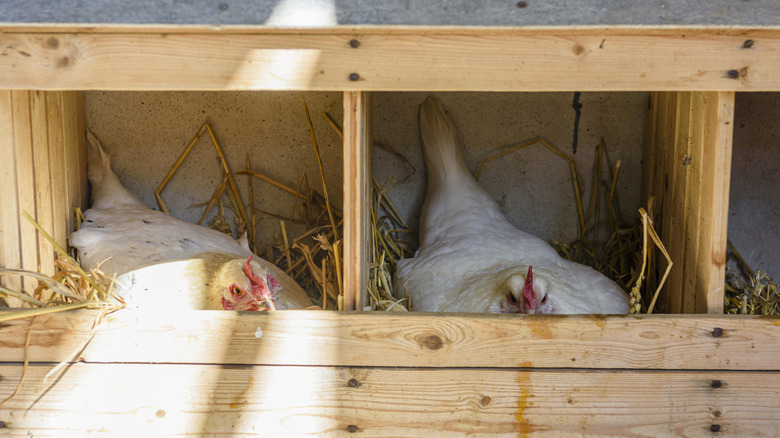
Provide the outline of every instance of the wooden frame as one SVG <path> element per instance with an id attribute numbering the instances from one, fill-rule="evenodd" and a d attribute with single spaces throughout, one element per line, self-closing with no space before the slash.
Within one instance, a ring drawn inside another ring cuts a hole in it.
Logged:
<path id="1" fill-rule="evenodd" d="M 395 436 L 454 435 L 601 435 L 772 436 L 778 433 L 780 322 L 775 318 L 704 315 L 521 317 L 476 315 L 289 312 L 262 315 L 227 312 L 140 314 L 124 311 L 109 316 L 83 351 L 97 311 L 78 311 L 0 325 L 0 397 L 11 392 L 20 378 L 25 357 L 31 362 L 22 392 L 0 408 L 0 424 L 14 436 L 227 434 L 280 436 L 293 434 Z M 83 98 L 79 90 L 238 90 L 255 89 L 344 90 L 344 279 L 346 309 L 362 309 L 368 264 L 371 115 L 369 90 L 464 91 L 652 91 L 647 128 L 645 198 L 654 195 L 664 215 L 658 227 L 681 263 L 670 279 L 671 297 L 665 303 L 671 311 L 720 313 L 734 91 L 780 91 L 780 30 L 768 28 L 626 27 L 465 28 L 361 27 L 299 30 L 245 27 L 154 26 L 1 25 L 0 36 L 0 126 L 16 135 L 0 138 L 0 174 L 16 191 L 0 191 L 0 203 L 19 207 L 1 210 L 0 261 L 3 265 L 35 265 L 22 250 L 39 244 L 16 216 L 23 205 L 47 205 L 60 197 L 38 192 L 39 171 L 65 158 L 67 166 L 49 170 L 52 188 L 66 187 L 68 208 L 84 203 L 86 192 L 83 152 Z M 45 380 L 52 363 L 67 360 L 64 374 Z M 32 178 L 20 165 L 34 164 Z"/>

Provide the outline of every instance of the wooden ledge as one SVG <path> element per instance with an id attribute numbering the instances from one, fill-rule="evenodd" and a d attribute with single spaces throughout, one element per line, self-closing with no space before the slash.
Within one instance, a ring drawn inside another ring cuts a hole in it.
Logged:
<path id="1" fill-rule="evenodd" d="M 780 317 L 689 315 L 625 316 L 531 316 L 315 311 L 289 311 L 270 313 L 203 311 L 144 313 L 132 310 L 122 310 L 106 317 L 93 339 L 78 359 L 93 363 L 187 363 L 218 364 L 417 367 L 559 368 L 594 369 L 780 370 Z M 86 338 L 98 313 L 94 311 L 74 311 L 38 317 L 33 324 L 29 353 L 31 362 L 58 362 L 69 358 Z M 24 341 L 31 320 L 18 320 L 0 328 L 0 358 L 5 362 L 22 362 Z"/>

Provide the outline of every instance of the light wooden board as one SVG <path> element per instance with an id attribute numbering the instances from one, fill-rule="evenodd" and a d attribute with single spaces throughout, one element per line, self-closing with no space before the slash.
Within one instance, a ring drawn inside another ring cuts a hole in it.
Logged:
<path id="1" fill-rule="evenodd" d="M 47 27 L 1 26 L 0 88 L 34 89 L 199 90 L 291 89 L 314 90 L 396 90 L 571 91 L 730 90 L 739 91 L 780 90 L 780 30 L 719 27 L 709 28 L 460 28 L 425 28 L 381 27 L 282 32 L 257 28 L 160 27 L 126 26 L 97 28 L 93 26 L 71 27 L 68 32 L 39 33 Z M 349 80 L 352 73 L 359 75 L 357 80 Z M 351 39 L 360 44 L 352 48 Z"/>
<path id="2" fill-rule="evenodd" d="M 144 436 L 410 436 L 535 436 L 555 437 L 609 436 L 640 437 L 671 436 L 704 437 L 717 436 L 768 437 L 780 434 L 780 416 L 778 412 L 780 376 L 779 372 L 664 372 L 497 369 L 415 369 L 129 364 L 75 364 L 48 390 L 43 378 L 51 366 L 31 365 L 23 391 L 0 410 L 0 417 L 7 426 L 3 436 L 19 437 Z M 12 392 L 21 374 L 21 365 L 0 366 L 0 395 Z M 713 381 L 720 382 L 720 388 L 713 388 Z"/>
<path id="3" fill-rule="evenodd" d="M 659 300 L 662 309 L 671 313 L 722 313 L 724 288 L 728 206 L 728 192 L 730 173 L 734 92 L 662 92 L 651 95 L 652 126 L 646 130 L 646 143 L 652 158 L 648 163 L 649 176 L 645 176 L 645 196 L 655 196 L 659 209 L 657 229 L 674 263 L 673 268 Z"/>
<path id="4" fill-rule="evenodd" d="M 0 136 L 0 178 L 3 187 L 0 191 L 0 266 L 11 267 L 21 266 L 21 253 L 18 208 L 18 194 L 17 173 L 13 119 L 13 93 L 9 90 L 0 90 L 0 132 L 7 133 Z M 14 276 L 1 276 L 0 284 L 13 290 L 20 290 L 22 285 L 21 278 Z M 21 302 L 16 299 L 7 298 L 8 305 L 19 306 Z"/>
<path id="5" fill-rule="evenodd" d="M 173 311 L 166 309 L 160 313 L 125 310 L 109 315 L 80 357 L 89 362 L 214 363 L 241 364 L 429 367 L 535 367 L 558 368 L 780 370 L 780 318 L 740 316 L 677 315 L 673 316 L 584 316 L 429 314 L 422 313 L 398 314 L 379 312 L 292 311 L 257 314 L 219 311 Z M 96 311 L 74 311 L 35 318 L 29 352 L 31 360 L 37 362 L 57 362 L 70 358 L 87 337 L 96 315 Z M 29 320 L 21 320 L 0 328 L 0 359 L 7 361 L 21 361 Z M 715 327 L 723 330 L 720 337 L 713 337 Z"/>
<path id="6" fill-rule="evenodd" d="M 9 214 L 17 214 L 20 226 L 19 237 L 21 253 L 21 268 L 29 270 L 38 270 L 38 256 L 37 232 L 33 225 L 21 216 L 22 211 L 28 212 L 34 218 L 36 213 L 35 174 L 32 140 L 31 97 L 29 91 L 12 91 L 13 116 L 13 131 L 18 197 L 18 205 L 16 210 Z M 23 279 L 23 288 L 31 293 L 37 285 L 37 281 L 28 277 Z"/>
<path id="7" fill-rule="evenodd" d="M 343 259 L 344 293 L 344 310 L 362 310 L 366 300 L 366 289 L 369 277 L 368 268 L 369 243 L 371 238 L 370 214 L 372 166 L 371 103 L 370 94 L 363 92 L 344 92 L 344 157 L 344 255 Z"/>
<path id="8" fill-rule="evenodd" d="M 54 229 L 53 204 L 53 188 L 51 176 L 50 150 L 48 124 L 48 115 L 46 97 L 47 92 L 36 90 L 29 92 L 30 102 L 33 165 L 34 175 L 35 211 L 27 211 L 45 231 L 51 234 Z M 56 256 L 52 244 L 40 234 L 37 237 L 38 267 L 33 270 L 49 275 L 54 275 L 54 261 Z"/>

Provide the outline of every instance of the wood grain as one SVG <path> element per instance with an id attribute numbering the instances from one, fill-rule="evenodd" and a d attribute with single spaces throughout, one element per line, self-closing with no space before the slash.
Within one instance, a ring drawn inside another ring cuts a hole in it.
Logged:
<path id="1" fill-rule="evenodd" d="M 0 38 L 0 88 L 78 90 L 102 89 L 131 90 L 246 90 L 253 89 L 429 91 L 640 91 L 663 90 L 695 91 L 706 90 L 759 91 L 780 90 L 780 56 L 780 30 L 770 29 L 624 27 L 620 28 L 415 28 L 378 27 L 276 32 L 258 28 L 158 27 L 73 27 L 72 33 L 39 26 L 6 26 Z M 348 79 L 353 72 L 360 77 L 355 82 Z M 348 43 L 354 39 L 360 43 L 355 49 Z M 744 48 L 747 40 L 753 41 L 749 48 Z"/>
<path id="2" fill-rule="evenodd" d="M 646 130 L 646 144 L 653 156 L 648 163 L 650 176 L 645 177 L 646 196 L 654 195 L 660 208 L 657 228 L 674 264 L 671 274 L 659 300 L 662 309 L 670 313 L 722 313 L 724 289 L 728 207 L 728 191 L 730 172 L 734 94 L 730 92 L 662 92 L 651 95 L 651 117 L 654 125 Z"/>
<path id="3" fill-rule="evenodd" d="M 361 310 L 365 304 L 369 274 L 368 269 L 370 233 L 371 173 L 372 162 L 371 105 L 370 93 L 362 92 L 344 92 L 344 99 L 344 179 L 344 246 L 343 261 L 344 283 L 344 310 Z"/>
<path id="4" fill-rule="evenodd" d="M 261 314 L 215 311 L 147 312 L 123 310 L 107 317 L 80 358 L 89 362 L 126 362 L 352 366 L 445 367 L 519 367 L 623 369 L 671 369 L 780 370 L 780 318 L 744 316 L 677 315 L 673 316 L 583 316 L 431 314 L 421 313 L 398 315 L 376 312 L 288 311 Z M 72 311 L 36 317 L 29 350 L 33 362 L 58 362 L 71 356 L 89 331 L 96 316 L 95 311 Z M 0 359 L 7 361 L 21 361 L 29 321 L 11 321 L 9 326 L 0 327 Z M 716 327 L 722 329 L 719 337 L 712 335 Z"/>
<path id="5" fill-rule="evenodd" d="M 0 136 L 0 179 L 3 183 L 0 192 L 0 266 L 11 267 L 21 267 L 21 255 L 18 207 L 18 193 L 16 161 L 14 138 L 12 92 L 8 90 L 0 90 L 0 132 L 7 133 Z M 21 278 L 14 276 L 0 276 L 0 284 L 13 290 L 20 290 L 22 285 Z M 9 305 L 18 307 L 22 304 L 20 300 L 9 297 L 5 299 Z"/>
<path id="6" fill-rule="evenodd" d="M 599 436 L 645 437 L 666 436 L 711 437 L 715 425 L 719 436 L 771 437 L 780 433 L 780 418 L 777 413 L 780 372 L 581 371 L 577 370 L 481 369 L 418 369 L 130 364 L 74 364 L 47 393 L 43 377 L 51 366 L 31 365 L 23 391 L 0 410 L 0 417 L 7 426 L 4 437 L 154 436 L 400 436 L 419 437 L 440 436 L 561 436 L 566 437 Z M 19 379 L 21 366 L 0 366 L 0 395 L 11 392 Z"/>

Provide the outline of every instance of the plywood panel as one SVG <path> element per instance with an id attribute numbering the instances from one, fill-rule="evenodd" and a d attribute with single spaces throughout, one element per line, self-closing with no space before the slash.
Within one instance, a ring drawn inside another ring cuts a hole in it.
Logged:
<path id="1" fill-rule="evenodd" d="M 780 79 L 774 72 L 780 70 L 780 34 L 775 30 L 715 28 L 491 28 L 453 28 L 423 29 L 390 27 L 277 32 L 258 29 L 212 29 L 201 27 L 75 27 L 72 33 L 40 33 L 41 27 L 14 26 L 3 30 L 3 46 L 8 48 L 0 59 L 0 87 L 26 89 L 216 90 L 220 89 L 399 90 L 569 91 L 730 90 L 780 90 Z"/>
<path id="2" fill-rule="evenodd" d="M 419 369 L 127 364 L 78 364 L 73 365 L 53 386 L 42 381 L 50 365 L 31 365 L 22 392 L 0 409 L 0 416 L 6 424 L 5 436 L 21 437 L 68 436 L 344 436 L 356 434 L 363 436 L 564 436 L 672 436 L 709 437 L 713 435 L 762 437 L 776 436 L 780 430 L 780 418 L 777 414 L 779 372 L 663 372 L 506 369 L 445 369 L 423 370 Z M 0 394 L 11 393 L 21 375 L 20 365 L 0 366 Z"/>
<path id="3" fill-rule="evenodd" d="M 369 92 L 345 92 L 344 97 L 344 212 L 344 293 L 345 297 L 344 310 L 361 310 L 365 304 L 368 279 L 369 242 L 371 234 L 370 215 L 372 150 L 371 119 L 371 101 Z"/>
<path id="4" fill-rule="evenodd" d="M 214 311 L 190 311 L 172 312 L 162 309 L 158 312 L 120 311 L 108 316 L 80 358 L 92 362 L 144 362 L 359 366 L 440 367 L 536 367 L 555 368 L 780 370 L 780 318 L 693 315 L 621 316 L 470 315 L 412 313 L 399 315 L 377 312 L 291 311 L 260 314 Z M 89 333 L 97 313 L 92 311 L 75 311 L 36 317 L 29 352 L 31 361 L 56 362 L 69 358 Z M 1 328 L 0 359 L 21 362 L 29 321 L 11 321 L 9 326 Z"/>

